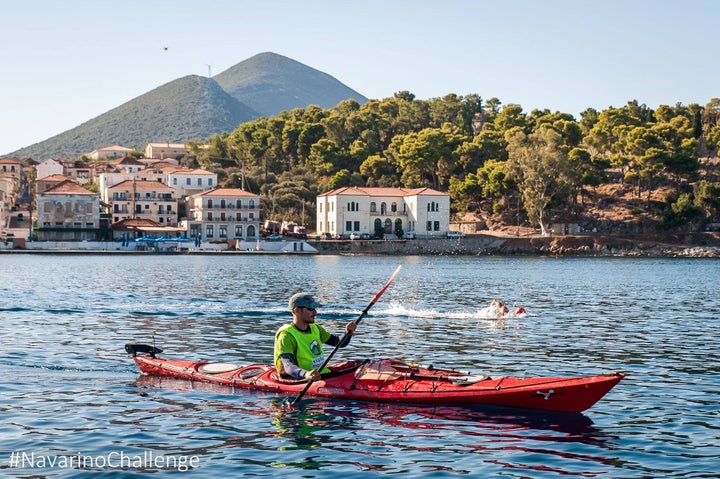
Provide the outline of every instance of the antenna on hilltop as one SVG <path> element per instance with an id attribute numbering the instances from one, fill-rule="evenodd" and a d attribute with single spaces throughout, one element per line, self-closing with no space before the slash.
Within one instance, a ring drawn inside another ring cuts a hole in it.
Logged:
<path id="1" fill-rule="evenodd" d="M 208 78 L 211 78 L 212 77 L 211 72 L 211 66 L 210 64 L 206 64 L 208 68 Z"/>

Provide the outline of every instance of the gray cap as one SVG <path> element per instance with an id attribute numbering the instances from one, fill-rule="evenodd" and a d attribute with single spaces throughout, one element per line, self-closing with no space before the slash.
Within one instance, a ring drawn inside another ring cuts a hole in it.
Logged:
<path id="1" fill-rule="evenodd" d="M 313 309 L 320 308 L 321 304 L 315 300 L 311 294 L 307 293 L 300 292 L 295 294 L 290 298 L 289 303 L 290 311 L 296 307 L 303 307 Z"/>

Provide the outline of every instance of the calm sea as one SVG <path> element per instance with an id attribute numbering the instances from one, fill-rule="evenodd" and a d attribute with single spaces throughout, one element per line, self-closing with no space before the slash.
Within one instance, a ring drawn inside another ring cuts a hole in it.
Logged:
<path id="1" fill-rule="evenodd" d="M 720 354 L 716 343 L 720 334 L 720 261 L 708 259 L 568 259 L 544 258 L 283 256 L 257 255 L 159 256 L 0 255 L 0 418 L 0 477 L 96 477 L 99 470 L 114 477 L 338 477 L 562 477 L 683 478 L 720 477 Z M 165 350 L 164 356 L 248 363 L 271 363 L 274 330 L 291 318 L 285 307 L 290 295 L 299 290 L 314 292 L 324 303 L 317 321 L 339 333 L 347 321 L 355 319 L 399 264 L 404 266 L 394 283 L 362 322 L 350 346 L 336 355 L 337 359 L 391 357 L 491 374 L 568 376 L 624 371 L 629 375 L 601 401 L 583 414 L 549 414 L 505 409 L 403 406 L 306 399 L 292 412 L 283 408 L 283 399 L 266 394 L 141 377 L 123 348 L 126 342 L 153 342 Z M 528 318 L 488 321 L 480 312 L 494 297 L 528 310 Z"/>

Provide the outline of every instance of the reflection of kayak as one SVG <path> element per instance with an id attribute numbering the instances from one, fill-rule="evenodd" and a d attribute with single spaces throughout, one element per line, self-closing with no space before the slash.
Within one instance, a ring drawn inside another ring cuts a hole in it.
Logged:
<path id="1" fill-rule="evenodd" d="M 310 385 L 305 395 L 379 402 L 449 405 L 487 405 L 552 411 L 581 412 L 592 406 L 625 376 L 621 373 L 583 377 L 547 378 L 520 378 L 508 376 L 476 376 L 454 370 L 441 369 L 392 360 L 385 359 L 368 361 L 352 361 L 329 366 L 332 372 Z M 280 378 L 273 367 L 257 364 L 244 366 L 234 364 L 159 358 L 154 355 L 161 351 L 145 345 L 125 345 L 143 374 L 207 382 L 228 386 L 292 395 L 297 395 L 306 387 L 307 381 Z"/>

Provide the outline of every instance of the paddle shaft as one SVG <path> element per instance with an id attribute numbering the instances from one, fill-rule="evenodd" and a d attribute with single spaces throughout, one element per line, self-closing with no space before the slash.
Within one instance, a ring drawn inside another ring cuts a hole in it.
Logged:
<path id="1" fill-rule="evenodd" d="M 369 310 L 379 299 L 388 288 L 399 272 L 402 266 L 398 266 L 388 281 L 374 296 L 368 305 L 354 322 L 356 325 L 360 323 Z M 339 346 L 345 342 L 351 333 L 347 329 L 338 343 L 326 358 L 318 370 L 322 371 L 327 365 L 339 348 Z M 305 394 L 313 383 L 313 381 L 309 380 L 303 389 L 298 395 L 290 404 L 291 406 L 296 404 Z"/>

